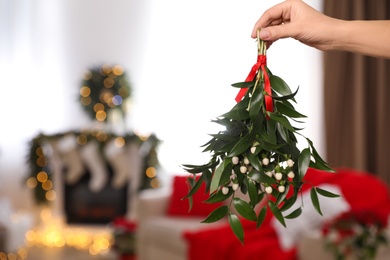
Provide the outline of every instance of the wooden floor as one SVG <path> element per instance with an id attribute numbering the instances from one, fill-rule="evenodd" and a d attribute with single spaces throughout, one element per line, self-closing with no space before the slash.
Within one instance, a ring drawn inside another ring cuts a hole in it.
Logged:
<path id="1" fill-rule="evenodd" d="M 27 250 L 27 260 L 118 260 L 120 259 L 115 252 L 110 252 L 106 254 L 102 255 L 92 256 L 86 251 L 81 251 L 74 248 L 67 247 L 61 248 L 39 247 L 32 247 Z"/>

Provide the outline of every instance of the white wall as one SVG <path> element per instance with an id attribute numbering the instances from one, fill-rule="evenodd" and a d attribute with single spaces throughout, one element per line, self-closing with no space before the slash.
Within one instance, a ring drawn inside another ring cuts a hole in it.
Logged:
<path id="1" fill-rule="evenodd" d="M 0 24 L 0 54 L 8 53 L 7 59 L 0 60 L 0 73 L 3 81 L 0 85 L 2 100 L 0 104 L 3 121 L 0 127 L 0 196 L 21 192 L 23 200 L 28 202 L 29 197 L 20 181 L 27 171 L 25 163 L 28 141 L 40 131 L 47 133 L 79 128 L 89 124 L 77 101 L 80 79 L 85 68 L 105 62 L 122 64 L 129 74 L 134 90 L 129 119 L 129 128 L 143 134 L 156 133 L 163 142 L 159 152 L 160 160 L 165 171 L 169 173 L 182 172 L 180 165 L 184 163 L 205 163 L 210 156 L 201 152 L 200 146 L 210 139 L 208 135 L 217 131 L 217 126 L 209 121 L 233 107 L 237 89 L 230 87 L 232 83 L 243 81 L 257 57 L 256 42 L 250 38 L 253 25 L 263 11 L 279 1 L 272 0 L 249 0 L 240 2 L 235 0 L 163 0 L 115 0 L 111 1 L 97 0 L 35 0 L 30 3 L 26 0 L 0 0 L 1 7 L 11 8 L 18 16 L 0 16 L 1 21 L 14 21 L 14 17 L 20 17 L 11 25 L 18 26 L 16 31 Z M 284 78 L 293 90 L 299 85 L 297 110 L 308 116 L 303 134 L 312 139 L 320 152 L 324 154 L 322 111 L 322 80 L 321 53 L 288 38 L 274 44 L 268 52 L 268 65 L 272 72 Z M 308 3 L 320 10 L 322 0 L 309 0 Z M 22 207 L 25 202 L 15 201 Z"/>
<path id="2" fill-rule="evenodd" d="M 145 68 L 139 76 L 141 80 L 136 84 L 139 88 L 138 97 L 135 101 L 132 119 L 135 127 L 141 131 L 156 131 L 165 142 L 161 149 L 160 156 L 165 166 L 172 171 L 182 172 L 179 166 L 183 163 L 205 163 L 209 159 L 209 154 L 202 154 L 200 146 L 209 140 L 208 134 L 216 133 L 216 126 L 209 121 L 227 111 L 235 104 L 234 98 L 237 92 L 230 84 L 244 80 L 256 60 L 257 52 L 256 42 L 250 36 L 253 26 L 263 11 L 280 1 L 253 0 L 249 1 L 219 0 L 209 1 L 205 0 L 189 1 L 167 0 L 153 3 L 153 13 L 148 36 Z M 322 126 L 322 103 L 321 98 L 322 80 L 321 53 L 289 38 L 275 43 L 268 53 L 268 64 L 273 73 L 282 77 L 294 91 L 300 85 L 297 109 L 309 117 L 302 133 L 313 140 L 322 155 L 324 150 Z M 321 9 L 321 0 L 307 1 L 316 8 Z"/>

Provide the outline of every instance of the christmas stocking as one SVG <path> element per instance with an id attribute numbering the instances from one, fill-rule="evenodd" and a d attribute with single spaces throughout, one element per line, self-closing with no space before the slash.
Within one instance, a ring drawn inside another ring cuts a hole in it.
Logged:
<path id="1" fill-rule="evenodd" d="M 128 156 L 124 147 L 117 147 L 114 140 L 113 140 L 106 144 L 104 151 L 106 157 L 113 171 L 112 186 L 117 189 L 123 188 L 124 186 L 128 184 L 129 179 L 131 170 L 128 164 L 129 160 Z"/>
<path id="2" fill-rule="evenodd" d="M 106 167 L 105 162 L 100 154 L 98 144 L 94 141 L 90 141 L 80 149 L 80 154 L 82 159 L 89 171 L 91 175 L 91 179 L 89 185 L 90 190 L 94 192 L 98 192 L 102 190 L 107 183 L 108 175 Z"/>
<path id="3" fill-rule="evenodd" d="M 80 158 L 79 153 L 77 149 L 77 144 L 75 136 L 73 134 L 69 134 L 60 139 L 55 146 L 58 150 L 63 162 L 67 169 L 65 180 L 67 183 L 72 184 L 76 183 L 81 178 L 85 171 L 83 164 Z"/>
<path id="4" fill-rule="evenodd" d="M 130 170 L 130 174 L 129 178 L 130 182 L 130 187 L 129 192 L 130 196 L 129 219 L 136 219 L 136 213 L 138 198 L 138 190 L 141 184 L 143 172 L 142 171 L 143 163 L 143 159 L 146 155 L 143 153 L 139 143 L 135 142 L 131 142 L 128 146 L 128 167 Z"/>

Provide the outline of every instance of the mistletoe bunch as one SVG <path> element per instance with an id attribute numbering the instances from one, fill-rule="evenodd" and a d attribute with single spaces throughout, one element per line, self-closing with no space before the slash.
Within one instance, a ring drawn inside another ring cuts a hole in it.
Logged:
<path id="1" fill-rule="evenodd" d="M 240 89 L 236 99 L 238 103 L 228 112 L 212 121 L 225 127 L 223 131 L 211 135 L 211 140 L 204 145 L 204 152 L 209 152 L 212 156 L 209 162 L 203 165 L 194 165 L 184 164 L 183 168 L 194 175 L 200 175 L 200 178 L 189 178 L 190 188 L 187 197 L 192 205 L 191 197 L 204 182 L 210 195 L 206 202 L 211 204 L 231 199 L 230 202 L 215 209 L 203 222 L 208 223 L 217 221 L 227 216 L 232 230 L 239 240 L 243 243 L 244 239 L 242 224 L 237 214 L 232 211 L 231 206 L 243 218 L 257 222 L 257 227 L 260 227 L 265 217 L 267 210 L 271 211 L 278 221 L 285 226 L 285 218 L 294 218 L 300 216 L 302 205 L 288 215 L 282 214 L 288 209 L 294 206 L 304 182 L 304 177 L 308 167 L 329 171 L 333 171 L 317 152 L 311 140 L 305 137 L 309 146 L 301 151 L 297 147 L 297 140 L 296 135 L 300 129 L 293 126 L 290 121 L 298 122 L 306 116 L 296 111 L 293 105 L 298 89 L 293 93 L 284 80 L 277 76 L 272 74 L 266 65 L 266 45 L 258 36 L 258 58 L 245 82 L 236 83 L 232 86 Z M 313 186 L 311 190 L 311 199 L 316 210 L 322 215 L 318 197 L 318 194 L 329 197 L 337 197 L 337 195 Z M 248 195 L 249 199 L 245 200 L 236 196 L 236 190 Z M 263 206 L 260 210 L 254 210 L 257 205 Z"/>

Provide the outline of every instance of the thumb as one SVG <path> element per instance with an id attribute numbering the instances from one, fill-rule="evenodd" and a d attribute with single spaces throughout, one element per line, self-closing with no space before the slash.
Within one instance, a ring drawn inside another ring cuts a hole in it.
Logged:
<path id="1" fill-rule="evenodd" d="M 260 38 L 265 41 L 273 41 L 273 42 L 279 39 L 284 38 L 290 37 L 292 36 L 291 33 L 289 24 L 281 24 L 283 25 L 272 26 L 264 28 L 260 31 Z"/>

